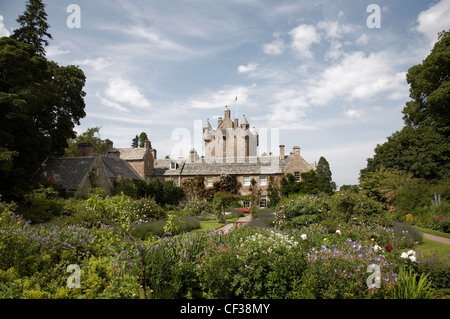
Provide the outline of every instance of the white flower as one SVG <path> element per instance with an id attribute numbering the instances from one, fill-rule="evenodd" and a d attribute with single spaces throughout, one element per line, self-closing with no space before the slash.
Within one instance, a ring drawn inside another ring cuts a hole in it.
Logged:
<path id="1" fill-rule="evenodd" d="M 381 248 L 380 246 L 376 245 L 375 244 L 374 249 L 377 253 Z"/>
<path id="2" fill-rule="evenodd" d="M 340 230 L 336 230 L 336 234 L 339 235 L 341 234 L 341 231 Z"/>
<path id="3" fill-rule="evenodd" d="M 306 234 L 302 234 L 301 237 L 304 241 L 305 240 L 307 239 L 307 235 Z"/>
<path id="4" fill-rule="evenodd" d="M 401 255 L 401 258 L 405 258 L 404 259 L 408 258 L 408 254 L 405 252 L 404 251 Z"/>
<path id="5" fill-rule="evenodd" d="M 409 256 L 409 259 L 413 262 L 417 261 L 416 260 L 416 257 L 414 256 Z"/>
<path id="6" fill-rule="evenodd" d="M 406 253 L 409 255 L 415 256 L 415 251 L 411 250 L 410 250 Z"/>

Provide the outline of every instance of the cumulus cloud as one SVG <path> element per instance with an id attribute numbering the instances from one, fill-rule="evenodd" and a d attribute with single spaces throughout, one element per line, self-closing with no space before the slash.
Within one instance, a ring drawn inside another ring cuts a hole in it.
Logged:
<path id="1" fill-rule="evenodd" d="M 73 64 L 80 65 L 84 65 L 92 68 L 97 71 L 99 71 L 107 67 L 111 64 L 110 61 L 109 61 L 102 57 L 98 57 L 100 58 L 92 59 L 87 59 L 74 61 Z"/>
<path id="2" fill-rule="evenodd" d="M 238 66 L 238 72 L 241 73 L 246 73 L 257 70 L 258 64 L 252 63 L 250 63 L 246 65 L 242 65 Z"/>
<path id="3" fill-rule="evenodd" d="M 321 73 L 319 78 L 311 80 L 307 90 L 311 103 L 319 105 L 324 105 L 336 98 L 343 98 L 348 100 L 373 98 L 381 94 L 388 95 L 390 99 L 395 99 L 407 97 L 407 90 L 404 72 L 395 72 L 389 61 L 393 60 L 386 52 L 372 53 L 367 56 L 362 52 L 356 51 L 345 55 L 339 62 L 332 65 L 327 68 Z"/>
<path id="4" fill-rule="evenodd" d="M 117 102 L 121 102 L 128 103 L 134 106 L 141 107 L 149 107 L 151 104 L 140 91 L 138 87 L 134 85 L 129 81 L 121 78 L 116 77 L 108 79 L 108 86 L 105 92 L 108 97 Z"/>
<path id="5" fill-rule="evenodd" d="M 421 12 L 418 16 L 417 20 L 418 24 L 416 30 L 420 32 L 425 35 L 430 42 L 430 45 L 434 44 L 437 40 L 438 32 L 449 29 L 450 13 L 450 0 L 442 0 L 426 10 Z"/>
<path id="6" fill-rule="evenodd" d="M 3 20 L 4 18 L 1 14 L 0 16 L 0 37 L 7 36 L 11 35 L 10 34 L 10 33 L 4 25 Z"/>
<path id="7" fill-rule="evenodd" d="M 239 105 L 250 105 L 248 98 L 249 94 L 249 87 L 239 87 L 237 88 L 228 88 L 206 93 L 201 96 L 190 99 L 187 103 L 188 107 L 199 109 L 203 109 L 222 108 L 225 106 L 233 106 L 237 95 Z"/>
<path id="8" fill-rule="evenodd" d="M 96 92 L 95 96 L 100 99 L 101 104 L 108 107 L 115 109 L 122 112 L 129 112 L 129 110 L 127 108 L 123 107 L 119 104 L 116 102 L 111 101 L 100 95 L 99 92 Z"/>
<path id="9" fill-rule="evenodd" d="M 284 42 L 281 38 L 277 37 L 276 38 L 273 42 L 265 44 L 263 44 L 263 52 L 270 55 L 279 55 L 283 53 L 285 45 L 284 46 Z"/>
<path id="10" fill-rule="evenodd" d="M 320 43 L 320 35 L 315 26 L 311 25 L 301 24 L 295 28 L 290 31 L 289 34 L 292 38 L 291 48 L 298 53 L 300 57 L 308 58 L 312 58 L 313 55 L 310 49 L 311 45 L 315 43 Z"/>

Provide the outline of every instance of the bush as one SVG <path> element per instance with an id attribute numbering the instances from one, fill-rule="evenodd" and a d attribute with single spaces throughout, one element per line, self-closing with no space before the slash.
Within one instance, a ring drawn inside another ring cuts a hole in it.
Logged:
<path id="1" fill-rule="evenodd" d="M 188 202 L 184 205 L 183 211 L 184 211 L 188 214 L 194 216 L 204 215 L 208 215 L 213 213 L 213 208 L 211 204 L 209 202 L 201 200 L 192 200 Z"/>
<path id="2" fill-rule="evenodd" d="M 388 224 L 388 219 L 381 203 L 372 199 L 361 193 L 356 193 L 348 191 L 338 191 L 333 196 L 326 198 L 326 200 L 330 208 L 327 215 L 327 218 L 335 219 L 342 223 L 360 223 L 379 224 L 384 225 Z"/>
<path id="3" fill-rule="evenodd" d="M 327 204 L 321 199 L 311 195 L 305 195 L 296 199 L 292 199 L 288 201 L 283 201 L 278 207 L 275 214 L 275 219 L 274 223 L 278 229 L 297 228 L 319 222 L 322 219 L 329 209 Z"/>

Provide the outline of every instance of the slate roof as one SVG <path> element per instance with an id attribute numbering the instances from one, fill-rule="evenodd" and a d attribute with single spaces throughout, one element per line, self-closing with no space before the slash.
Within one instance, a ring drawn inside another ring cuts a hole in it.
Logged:
<path id="1" fill-rule="evenodd" d="M 144 156 L 146 151 L 150 149 L 142 148 L 120 148 L 118 149 L 120 152 L 120 158 L 126 160 L 142 160 Z"/>
<path id="2" fill-rule="evenodd" d="M 211 160 L 200 159 L 194 162 L 186 161 L 185 159 L 181 160 L 161 159 L 155 160 L 153 175 L 160 176 L 175 176 L 220 175 L 224 174 L 237 175 L 253 175 L 276 174 L 282 174 L 285 161 L 279 160 L 279 156 L 266 156 L 258 157 L 254 157 L 240 158 L 236 159 L 232 158 L 221 160 Z M 170 162 L 174 161 L 178 164 L 176 169 L 170 169 Z"/>
<path id="3" fill-rule="evenodd" d="M 45 181 L 51 174 L 57 183 L 65 189 L 70 190 L 76 190 L 83 179 L 88 173 L 97 157 L 100 157 L 106 169 L 107 176 L 110 178 L 114 178 L 118 177 L 121 171 L 121 178 L 142 179 L 140 175 L 128 162 L 103 155 L 94 154 L 93 156 L 79 157 L 73 157 L 51 158 L 46 161 L 39 173 L 38 179 Z M 46 173 L 46 177 L 42 175 Z"/>
<path id="4" fill-rule="evenodd" d="M 121 169 L 121 177 L 131 179 L 142 179 L 142 176 L 135 170 L 133 166 L 124 160 L 117 160 L 114 158 L 103 155 L 100 156 L 106 168 L 107 173 L 108 177 L 113 178 L 117 178 Z"/>
<path id="5" fill-rule="evenodd" d="M 58 158 L 48 159 L 45 163 L 41 173 L 47 172 L 47 175 L 52 174 L 57 184 L 61 185 L 64 189 L 71 190 L 76 190 L 84 177 L 91 167 L 95 161 L 95 157 L 66 157 L 64 158 Z"/>

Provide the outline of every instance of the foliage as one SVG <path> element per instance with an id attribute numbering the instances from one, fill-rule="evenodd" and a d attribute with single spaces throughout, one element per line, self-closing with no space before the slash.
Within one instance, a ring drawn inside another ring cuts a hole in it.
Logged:
<path id="1" fill-rule="evenodd" d="M 85 76 L 81 69 L 74 66 L 60 66 L 44 57 L 35 54 L 36 48 L 32 45 L 15 41 L 11 38 L 3 37 L 0 41 L 0 66 L 3 76 L 0 85 L 0 147 L 14 154 L 7 170 L 0 170 L 0 192 L 9 199 L 19 199 L 30 187 L 29 179 L 49 155 L 56 154 L 62 154 L 67 145 L 66 139 L 75 137 L 74 127 L 85 114 L 85 106 L 83 98 L 85 94 L 82 90 L 85 83 Z"/>
<path id="2" fill-rule="evenodd" d="M 147 183 L 145 181 L 133 180 L 137 188 L 138 197 L 149 197 L 153 198 L 158 205 L 175 205 L 179 203 L 184 197 L 185 193 L 182 187 L 176 186 L 173 181 L 164 181 L 164 182 L 157 178 L 156 178 Z"/>
<path id="3" fill-rule="evenodd" d="M 433 297 L 433 291 L 431 288 L 431 282 L 427 279 L 428 275 L 423 273 L 419 275 L 414 272 L 412 268 L 406 269 L 401 266 L 398 273 L 399 279 L 399 283 L 392 288 L 391 294 L 391 298 L 398 299 L 429 299 Z"/>
<path id="4" fill-rule="evenodd" d="M 42 56 L 45 55 L 45 51 L 44 46 L 47 46 L 49 43 L 44 37 L 52 39 L 51 33 L 48 33 L 49 26 L 47 22 L 47 15 L 45 11 L 45 4 L 40 0 L 28 0 L 26 7 L 26 11 L 15 20 L 20 24 L 20 28 L 15 30 L 10 37 L 20 42 L 30 44 L 34 46 L 37 54 Z"/>
<path id="5" fill-rule="evenodd" d="M 323 192 L 327 194 L 333 194 L 333 193 L 336 189 L 336 185 L 332 180 L 332 175 L 330 167 L 328 161 L 322 156 L 321 156 L 318 162 L 317 167 L 317 188 L 319 192 Z"/>
<path id="6" fill-rule="evenodd" d="M 99 154 L 105 154 L 112 142 L 108 139 L 102 139 L 100 133 L 101 127 L 93 127 L 88 129 L 80 135 L 73 138 L 67 140 L 67 146 L 65 150 L 64 156 L 71 157 L 76 157 L 78 154 L 78 144 L 83 143 L 88 143 L 92 144 L 93 148 L 93 152 Z"/>
<path id="7" fill-rule="evenodd" d="M 439 38 L 430 54 L 424 59 L 422 63 L 409 68 L 406 78 L 410 86 L 410 96 L 412 100 L 408 102 L 403 110 L 405 126 L 400 130 L 391 135 L 385 143 L 376 147 L 374 157 L 368 160 L 367 167 L 361 171 L 361 175 L 374 171 L 382 167 L 392 168 L 410 173 L 415 177 L 429 180 L 438 179 L 448 179 L 450 171 L 450 144 L 449 139 L 450 133 L 449 98 L 450 86 L 449 77 L 450 31 L 444 31 L 439 34 Z"/>
<path id="8" fill-rule="evenodd" d="M 191 200 L 186 203 L 183 209 L 188 215 L 198 216 L 201 215 L 208 215 L 213 213 L 213 209 L 212 204 L 204 200 Z"/>
<path id="9" fill-rule="evenodd" d="M 136 148 L 138 147 L 142 148 L 145 146 L 145 142 L 148 141 L 149 143 L 149 148 L 151 148 L 151 144 L 148 140 L 147 134 L 145 132 L 141 132 L 140 134 L 135 136 L 135 138 L 133 138 L 131 146 L 132 148 Z"/>
<path id="10" fill-rule="evenodd" d="M 301 181 L 297 182 L 292 174 L 288 173 L 285 177 L 284 175 L 281 181 L 281 192 L 284 196 L 288 196 L 291 194 L 317 194 L 319 190 L 318 187 L 318 180 L 317 173 L 313 170 L 308 171 L 310 172 L 305 172 L 301 173 Z"/>
<path id="11" fill-rule="evenodd" d="M 328 218 L 340 221 L 342 223 L 357 223 L 384 224 L 388 223 L 388 219 L 381 203 L 370 198 L 360 193 L 356 193 L 349 191 L 340 191 L 329 197 L 327 201 L 330 208 L 327 215 Z"/>
<path id="12" fill-rule="evenodd" d="M 294 228 L 298 228 L 319 222 L 325 215 L 329 209 L 328 205 L 324 201 L 317 197 L 312 195 L 307 195 L 303 196 L 299 196 L 295 199 L 285 200 L 277 207 L 274 223 L 278 229 Z"/>

